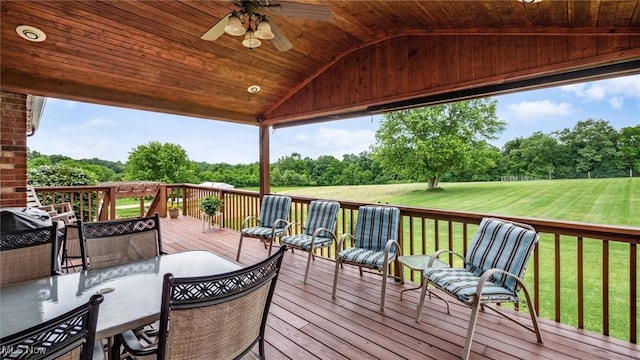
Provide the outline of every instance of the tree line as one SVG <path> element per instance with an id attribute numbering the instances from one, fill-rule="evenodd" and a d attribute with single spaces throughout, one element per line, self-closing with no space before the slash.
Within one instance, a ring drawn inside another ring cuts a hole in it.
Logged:
<path id="1" fill-rule="evenodd" d="M 490 144 L 505 127 L 505 123 L 496 117 L 496 101 L 488 98 L 407 110 L 386 114 L 376 134 L 376 143 L 366 152 L 345 155 L 340 159 L 326 155 L 313 159 L 296 153 L 280 158 L 271 165 L 271 186 L 316 186 L 382 184 L 402 182 L 427 182 L 429 188 L 437 188 L 440 181 L 494 181 L 512 177 L 537 179 L 611 177 L 635 176 L 640 169 L 640 125 L 615 130 L 606 120 L 587 119 L 577 122 L 573 128 L 549 133 L 537 132 L 528 137 L 517 138 L 505 143 L 502 150 Z M 152 142 L 134 147 L 126 163 L 108 161 L 95 158 L 76 160 L 62 155 L 45 155 L 35 151 L 28 151 L 28 175 L 30 183 L 36 185 L 91 185 L 107 181 L 130 181 L 143 180 L 170 183 L 199 183 L 207 181 L 225 182 L 238 187 L 259 187 L 259 163 L 233 165 L 224 163 L 211 164 L 189 160 L 187 153 L 179 144 Z"/>

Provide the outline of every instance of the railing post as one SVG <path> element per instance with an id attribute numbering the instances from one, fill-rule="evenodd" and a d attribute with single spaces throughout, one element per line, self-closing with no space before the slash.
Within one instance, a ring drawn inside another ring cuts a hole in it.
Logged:
<path id="1" fill-rule="evenodd" d="M 160 217 L 165 218 L 167 217 L 167 188 L 165 184 L 161 184 L 158 191 L 159 200 L 158 205 L 158 211 L 160 215 Z"/>
<path id="2" fill-rule="evenodd" d="M 110 205 L 109 220 L 113 220 L 116 219 L 116 209 L 117 191 L 117 187 L 114 186 L 109 188 L 110 196 Z"/>

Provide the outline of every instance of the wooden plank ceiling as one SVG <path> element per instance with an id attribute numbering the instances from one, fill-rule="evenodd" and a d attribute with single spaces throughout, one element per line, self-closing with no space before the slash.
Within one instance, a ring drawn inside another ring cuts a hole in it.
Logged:
<path id="1" fill-rule="evenodd" d="M 242 46 L 241 38 L 224 34 L 214 42 L 201 40 L 200 36 L 221 18 L 238 7 L 232 2 L 207 0 L 189 1 L 39 1 L 3 0 L 1 4 L 1 72 L 0 85 L 2 90 L 207 118 L 246 124 L 282 126 L 307 121 L 319 121 L 392 108 L 403 101 L 416 102 L 433 96 L 480 88 L 479 92 L 491 92 L 487 87 L 516 81 L 515 87 L 526 87 L 528 80 L 582 70 L 617 65 L 601 72 L 581 73 L 570 78 L 592 78 L 639 72 L 640 46 L 640 2 L 635 0 L 621 1 L 542 1 L 527 5 L 517 0 L 494 1 L 396 1 L 298 0 L 294 2 L 328 6 L 332 13 L 331 21 L 325 22 L 286 16 L 263 8 L 294 46 L 291 50 L 280 52 L 268 41 L 251 50 Z M 26 41 L 16 34 L 18 25 L 31 25 L 44 31 L 48 39 L 39 43 Z M 263 90 L 251 95 L 246 88 L 258 84 Z"/>

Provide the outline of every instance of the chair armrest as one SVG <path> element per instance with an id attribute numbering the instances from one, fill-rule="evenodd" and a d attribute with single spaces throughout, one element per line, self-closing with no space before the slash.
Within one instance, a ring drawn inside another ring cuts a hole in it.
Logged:
<path id="1" fill-rule="evenodd" d="M 310 244 L 310 249 L 313 250 L 314 248 L 315 239 L 318 235 L 320 232 L 324 231 L 329 232 L 330 236 L 331 234 L 332 242 L 337 242 L 337 239 L 335 234 L 330 229 L 322 227 L 321 227 L 319 228 L 318 228 L 313 232 Z"/>
<path id="2" fill-rule="evenodd" d="M 61 213 L 64 213 L 73 212 L 73 209 L 68 201 L 64 203 L 59 203 L 48 205 L 51 206 L 57 211 Z"/>
<path id="3" fill-rule="evenodd" d="M 248 223 L 251 220 L 255 220 L 259 225 L 260 221 L 256 216 L 250 215 L 246 217 L 245 218 L 242 223 L 241 228 L 242 229 L 246 228 Z"/>
<path id="4" fill-rule="evenodd" d="M 298 226 L 299 227 L 303 230 L 304 230 L 304 226 L 302 224 L 294 222 L 289 222 L 291 223 L 288 223 L 284 230 L 284 234 L 287 234 L 294 226 Z"/>
<path id="5" fill-rule="evenodd" d="M 49 215 L 51 217 L 57 215 L 57 212 L 52 205 L 45 205 L 36 207 L 34 207 L 40 210 L 46 211 Z"/>
<path id="6" fill-rule="evenodd" d="M 280 228 L 285 227 L 289 224 L 288 223 L 286 220 L 282 219 L 276 219 L 274 222 L 272 227 L 274 230 L 275 232 L 275 229 L 279 229 Z M 276 226 L 281 223 L 285 224 L 283 225 L 285 226 Z"/>
<path id="7" fill-rule="evenodd" d="M 501 273 L 506 275 L 515 279 L 518 284 L 520 288 L 526 288 L 524 282 L 516 275 L 501 269 L 495 268 L 491 268 L 482 273 L 479 280 L 475 295 L 478 300 L 482 293 L 483 288 L 485 283 L 489 280 L 490 277 L 497 273 Z"/>
<path id="8" fill-rule="evenodd" d="M 332 230 L 324 227 L 320 227 L 315 230 L 312 235 L 312 238 L 315 238 L 320 232 L 325 231 L 329 233 L 334 241 L 338 241 L 337 240 L 336 236 Z"/>
<path id="9" fill-rule="evenodd" d="M 353 244 L 354 236 L 348 233 L 344 233 L 339 239 L 337 244 L 336 247 L 336 255 L 341 249 L 342 251 L 344 241 L 348 238 L 351 238 Z"/>
<path id="10" fill-rule="evenodd" d="M 394 257 L 397 259 L 397 256 L 401 256 L 401 249 L 399 245 L 398 241 L 397 241 L 393 239 L 389 239 L 386 244 L 385 246 L 384 257 L 384 263 L 387 264 L 389 259 L 389 255 L 391 247 L 395 244 L 397 250 L 396 253 L 399 254 Z"/>
<path id="11" fill-rule="evenodd" d="M 157 351 L 157 344 L 153 344 L 148 346 L 143 346 L 139 340 L 136 336 L 133 331 L 129 330 L 117 335 L 117 339 L 114 345 L 117 345 L 119 341 L 124 345 L 128 352 L 135 356 L 142 356 L 155 354 Z M 114 351 L 118 351 L 118 349 L 113 349 Z"/>
<path id="12" fill-rule="evenodd" d="M 464 261 L 465 260 L 463 256 L 462 255 L 451 250 L 446 249 L 442 249 L 435 252 L 427 263 L 426 267 L 428 268 L 432 267 L 433 263 L 438 259 L 440 255 L 444 253 L 451 254 L 455 255 Z"/>

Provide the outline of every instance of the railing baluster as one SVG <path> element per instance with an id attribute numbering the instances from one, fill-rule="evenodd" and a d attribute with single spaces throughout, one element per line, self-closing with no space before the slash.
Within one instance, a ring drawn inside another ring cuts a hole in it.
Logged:
<path id="1" fill-rule="evenodd" d="M 583 264 L 584 260 L 583 255 L 583 238 L 578 236 L 577 241 L 577 277 L 578 285 L 577 283 L 578 309 L 577 308 L 578 315 L 578 328 L 584 329 L 584 271 Z"/>
<path id="2" fill-rule="evenodd" d="M 448 221 L 448 249 L 453 251 L 454 250 L 453 241 L 453 225 L 452 221 Z M 449 253 L 449 263 L 452 267 L 453 265 L 453 254 Z"/>
<path id="3" fill-rule="evenodd" d="M 637 244 L 630 244 L 630 287 L 629 298 L 630 310 L 630 325 L 629 334 L 630 342 L 637 344 L 637 323 L 638 319 L 637 296 L 638 270 L 637 263 Z"/>
<path id="4" fill-rule="evenodd" d="M 540 267 L 539 246 L 536 246 L 534 250 L 534 305 L 536 312 L 536 314 L 540 315 Z"/>
<path id="5" fill-rule="evenodd" d="M 610 331 L 609 326 L 609 243 L 607 240 L 603 240 L 602 245 L 603 249 L 602 256 L 602 268 L 603 280 L 602 293 L 603 309 L 602 313 L 603 329 L 603 334 L 608 336 Z"/>
<path id="6" fill-rule="evenodd" d="M 555 272 L 554 276 L 555 284 L 555 321 L 560 323 L 561 317 L 561 286 L 560 277 L 561 277 L 560 270 L 560 238 L 559 234 L 555 234 L 554 243 Z"/>

